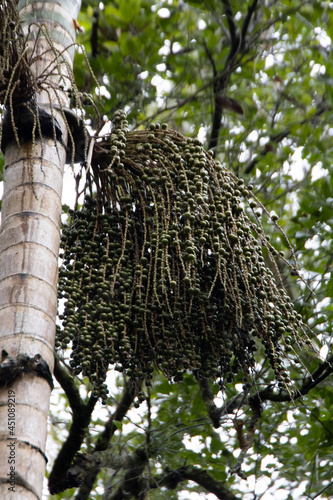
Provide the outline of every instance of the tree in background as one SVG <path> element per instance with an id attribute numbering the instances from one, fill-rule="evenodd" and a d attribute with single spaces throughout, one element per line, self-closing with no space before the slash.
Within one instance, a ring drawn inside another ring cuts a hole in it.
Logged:
<path id="1" fill-rule="evenodd" d="M 332 400 L 329 379 L 332 370 L 330 357 L 331 313 L 330 237 L 332 220 L 331 187 L 330 3 L 310 2 L 148 2 L 134 0 L 101 5 L 84 5 L 81 12 L 82 40 L 100 86 L 85 71 L 83 50 L 77 53 L 74 68 L 76 83 L 80 92 L 101 95 L 100 111 L 113 121 L 113 129 L 86 152 L 91 171 L 84 162 L 77 180 L 77 203 L 68 213 L 63 233 L 59 290 L 60 312 L 55 373 L 72 413 L 72 422 L 57 423 L 55 410 L 52 434 L 63 445 L 49 475 L 50 490 L 60 498 L 189 498 L 193 490 L 225 499 L 262 497 L 265 488 L 282 498 L 330 498 L 332 490 L 331 474 Z M 93 129 L 101 128 L 88 95 L 83 110 Z M 113 385 L 105 386 L 108 363 L 121 373 Z M 323 359 L 299 343 L 308 337 L 321 351 Z M 197 139 L 192 141 L 169 130 L 204 140 L 211 153 L 206 155 Z M 85 201 L 80 198 L 80 176 L 86 176 Z M 157 119 L 170 127 L 152 125 Z M 107 405 L 104 410 L 97 401 L 98 396 Z M 290 299 L 281 291 L 282 281 Z"/>

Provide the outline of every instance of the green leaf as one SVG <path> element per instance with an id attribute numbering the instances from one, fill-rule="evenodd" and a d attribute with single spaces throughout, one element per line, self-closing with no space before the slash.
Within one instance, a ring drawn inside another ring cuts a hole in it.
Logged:
<path id="1" fill-rule="evenodd" d="M 122 19 L 128 23 L 131 21 L 139 14 L 140 10 L 141 1 L 139 0 L 120 0 L 120 14 Z"/>
<path id="2" fill-rule="evenodd" d="M 113 423 L 116 428 L 120 430 L 124 429 L 123 428 L 123 423 L 124 422 L 120 421 L 113 420 Z"/>

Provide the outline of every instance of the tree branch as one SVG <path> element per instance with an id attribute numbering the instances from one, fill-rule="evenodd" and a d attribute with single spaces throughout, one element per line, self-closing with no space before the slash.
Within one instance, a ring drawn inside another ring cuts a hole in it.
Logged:
<path id="1" fill-rule="evenodd" d="M 73 412 L 80 412 L 84 405 L 80 395 L 78 385 L 76 384 L 75 377 L 72 376 L 69 371 L 66 367 L 61 365 L 61 361 L 57 355 L 55 355 L 54 375 L 57 380 L 61 386 L 64 390 L 68 400 L 70 406 Z"/>
<path id="2" fill-rule="evenodd" d="M 290 134 L 290 128 L 286 127 L 283 131 L 277 133 L 271 136 L 270 136 L 269 140 L 258 155 L 248 163 L 244 170 L 245 174 L 249 174 L 253 169 L 260 159 L 265 157 L 267 153 L 274 150 L 274 145 L 278 144 Z M 330 106 L 326 105 L 324 102 L 319 105 L 317 110 L 315 114 L 309 118 L 303 119 L 298 123 L 299 127 L 300 127 L 306 123 L 311 123 L 315 122 L 317 118 L 325 112 L 330 110 Z"/>
<path id="3" fill-rule="evenodd" d="M 93 13 L 92 26 L 90 39 L 91 47 L 91 57 L 96 58 L 98 54 L 98 34 L 99 28 L 98 24 L 99 20 L 99 7 L 95 7 Z"/>
<path id="4" fill-rule="evenodd" d="M 80 397 L 78 388 L 75 384 L 75 380 L 66 369 L 61 366 L 58 358 L 56 356 L 55 361 L 54 375 L 65 392 L 73 413 L 72 417 L 72 421 L 68 436 L 61 449 L 53 465 L 48 481 L 50 494 L 54 494 L 65 490 L 71 486 L 66 475 L 69 468 L 75 455 L 79 450 L 81 446 L 88 426 L 90 421 L 93 410 L 97 401 L 96 397 L 91 396 L 85 404 Z"/>
<path id="5" fill-rule="evenodd" d="M 259 0 L 254 0 L 251 5 L 249 5 L 247 14 L 244 20 L 241 31 L 241 47 L 243 50 L 245 46 L 245 42 L 247 33 L 251 19 L 257 7 L 258 1 Z"/>
<path id="6" fill-rule="evenodd" d="M 291 129 L 287 128 L 285 130 L 281 132 L 274 135 L 270 136 L 269 141 L 265 144 L 263 148 L 255 158 L 250 161 L 244 170 L 245 174 L 249 174 L 253 169 L 260 159 L 264 158 L 268 152 L 270 152 L 274 151 L 276 145 L 278 144 L 290 134 L 290 130 Z"/>
<path id="7" fill-rule="evenodd" d="M 215 405 L 214 400 L 215 395 L 214 395 L 209 382 L 205 377 L 201 379 L 197 379 L 199 386 L 202 398 L 207 410 L 207 412 L 213 424 L 214 428 L 220 428 L 220 420 L 221 416 L 220 409 Z"/>
<path id="8" fill-rule="evenodd" d="M 279 392 L 275 392 L 272 383 L 265 388 L 247 399 L 244 393 L 240 393 L 222 406 L 219 410 L 220 416 L 232 413 L 235 409 L 239 409 L 245 404 L 249 404 L 251 408 L 257 407 L 258 401 L 262 404 L 266 401 L 277 402 L 291 402 L 305 395 L 312 389 L 327 378 L 333 373 L 333 355 L 325 361 L 321 363 L 317 369 L 312 374 L 305 378 L 301 386 L 291 393 L 290 391 L 284 390 L 280 390 Z"/>
<path id="9" fill-rule="evenodd" d="M 113 421 L 122 421 L 129 409 L 134 400 L 135 394 L 134 388 L 130 387 L 126 387 L 121 400 L 118 404 L 116 409 L 114 413 L 105 425 L 104 431 L 99 435 L 95 449 L 96 452 L 106 450 L 113 435 L 117 428 Z"/>
<path id="10" fill-rule="evenodd" d="M 116 425 L 113 423 L 116 421 L 122 421 L 134 400 L 135 392 L 133 387 L 126 387 L 121 400 L 117 406 L 115 411 L 106 424 L 104 430 L 98 438 L 94 451 L 99 452 L 106 450 L 108 447 L 111 439 L 117 429 Z M 100 466 L 96 466 L 91 468 L 87 474 L 83 473 L 82 478 L 81 476 L 77 479 L 76 486 L 81 483 L 80 488 L 76 496 L 76 500 L 88 500 L 96 478 L 100 470 Z"/>
<path id="11" fill-rule="evenodd" d="M 169 470 L 164 473 L 161 479 L 155 478 L 152 483 L 152 487 L 159 487 L 164 486 L 170 489 L 175 489 L 178 484 L 186 480 L 190 480 L 195 482 L 202 487 L 208 492 L 216 495 L 219 500 L 240 500 L 232 492 L 225 487 L 223 483 L 215 479 L 205 470 L 199 469 L 198 467 L 188 466 L 184 466 L 176 470 Z"/>
<path id="12" fill-rule="evenodd" d="M 145 498 L 147 487 L 147 482 L 142 479 L 141 475 L 148 461 L 148 456 L 145 447 L 141 447 L 130 454 L 115 454 L 113 450 L 109 448 L 108 450 L 101 452 L 95 452 L 91 455 L 78 455 L 73 466 L 71 467 L 70 472 L 73 482 L 79 482 L 83 476 L 88 477 L 94 476 L 96 470 L 103 468 L 110 468 L 116 470 L 126 470 L 115 492 L 112 488 L 105 498 L 109 500 L 117 500 L 134 497 L 138 499 Z M 78 495 L 77 498 L 83 498 Z"/>
<path id="13" fill-rule="evenodd" d="M 217 71 L 215 61 L 212 55 L 207 46 L 206 42 L 204 40 L 204 48 L 207 56 L 212 66 L 213 70 L 214 84 L 215 82 L 215 80 L 218 74 Z"/>
<path id="14" fill-rule="evenodd" d="M 229 0 L 222 0 L 222 1 L 227 19 L 229 29 L 231 46 L 230 49 L 227 60 L 228 62 L 233 57 L 238 50 L 239 48 L 239 39 L 238 30 L 235 21 L 233 12 Z"/>
<path id="15" fill-rule="evenodd" d="M 149 489 L 149 486 L 145 480 L 141 476 L 148 462 L 148 457 L 146 452 L 143 448 L 139 448 L 134 454 L 132 465 L 126 472 L 121 482 L 116 491 L 111 494 L 107 497 L 107 500 L 121 500 L 131 498 L 142 500 L 146 498 L 146 494 Z"/>
<path id="16" fill-rule="evenodd" d="M 222 116 L 222 109 L 221 107 L 215 99 L 215 109 L 212 122 L 212 129 L 210 139 L 208 145 L 208 149 L 214 151 L 214 158 L 216 154 L 216 149 L 218 145 L 219 132 L 220 132 Z"/>
<path id="17" fill-rule="evenodd" d="M 112 492 L 107 496 L 107 500 L 120 500 L 132 498 L 140 499 L 144 499 L 148 490 L 156 488 L 166 487 L 171 490 L 176 488 L 178 484 L 184 481 L 190 480 L 194 481 L 207 491 L 214 494 L 221 500 L 239 500 L 223 485 L 225 484 L 214 479 L 208 472 L 197 467 L 188 466 L 184 466 L 176 470 L 166 469 L 160 477 L 154 477 L 150 479 L 149 484 L 140 476 L 148 462 L 148 454 L 143 446 L 130 455 L 126 455 L 122 457 L 113 457 L 112 452 L 100 453 L 96 453 L 94 459 L 84 458 L 80 462 L 87 472 L 91 472 L 92 461 L 95 460 L 100 467 L 110 467 L 114 469 L 125 469 L 126 473 L 116 491 Z"/>
<path id="18" fill-rule="evenodd" d="M 214 75 L 214 111 L 212 123 L 212 129 L 210 138 L 208 148 L 213 150 L 215 155 L 216 148 L 218 144 L 219 134 L 221 128 L 221 124 L 223 112 L 223 108 L 220 101 L 220 96 L 224 93 L 232 71 L 232 62 L 238 51 L 240 44 L 240 40 L 232 9 L 229 0 L 222 0 L 222 2 L 227 19 L 230 36 L 230 48 L 224 68 L 218 76 L 215 72 Z M 215 62 L 213 65 L 213 72 L 216 71 Z M 211 63 L 213 59 L 210 57 Z"/>

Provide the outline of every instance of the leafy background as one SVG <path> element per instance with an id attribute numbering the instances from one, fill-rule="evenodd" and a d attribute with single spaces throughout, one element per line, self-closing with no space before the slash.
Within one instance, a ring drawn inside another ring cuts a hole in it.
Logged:
<path id="1" fill-rule="evenodd" d="M 258 1 L 200 0 L 187 1 L 115 0 L 111 2 L 84 1 L 79 19 L 82 30 L 77 40 L 84 47 L 99 84 L 98 89 L 89 74 L 82 49 L 77 51 L 74 70 L 79 89 L 95 96 L 101 116 L 110 121 L 116 109 L 126 109 L 131 129 L 146 127 L 153 121 L 165 122 L 185 135 L 198 136 L 208 148 L 213 146 L 217 159 L 255 188 L 254 192 L 269 212 L 274 211 L 296 254 L 302 276 L 313 293 L 281 266 L 286 288 L 303 318 L 315 332 L 322 344 L 321 355 L 329 358 L 331 349 L 333 280 L 332 271 L 333 198 L 332 57 L 333 4 L 327 1 L 269 0 Z M 248 404 L 237 404 L 233 411 L 222 413 L 220 429 L 212 426 L 197 381 L 189 374 L 182 383 L 172 384 L 156 373 L 152 387 L 145 390 L 150 404 L 131 409 L 117 427 L 112 443 L 112 453 L 132 453 L 151 439 L 155 450 L 149 462 L 147 477 L 162 478 L 170 470 L 192 465 L 206 470 L 240 499 L 327 499 L 333 496 L 332 468 L 333 464 L 333 378 L 328 376 L 301 398 L 289 401 L 266 400 L 251 446 L 245 454 L 242 466 L 245 479 L 233 472 L 241 451 L 236 429 L 240 419 L 247 427 L 252 416 Z M 122 377 L 110 374 L 110 400 L 107 409 L 97 404 L 82 451 L 93 452 L 99 434 L 125 389 Z M 69 428 L 69 405 L 59 388 L 54 395 L 51 413 L 49 455 L 53 459 Z M 176 485 L 174 489 L 151 487 L 147 499 L 191 499 L 216 497 L 191 480 Z M 124 472 L 105 469 L 98 477 L 97 485 L 89 495 L 93 499 L 111 498 Z M 301 386 L 307 375 L 305 365 L 312 374 L 323 362 L 311 352 L 303 352 L 301 364 L 289 366 L 295 385 Z M 212 388 L 215 404 L 221 408 L 243 395 L 242 381 L 236 379 L 222 395 L 217 386 Z M 262 223 L 274 246 L 290 258 L 290 249 L 273 225 L 263 218 Z M 259 352 L 255 392 L 264 390 L 270 382 L 263 358 L 265 353 Z M 88 104 L 85 108 L 86 118 L 94 130 L 98 125 L 95 111 Z M 81 398 L 86 399 L 89 387 L 84 378 L 80 383 Z M 54 496 L 58 498 L 74 498 L 74 489 Z M 217 105 L 219 96 L 229 99 L 229 108 Z M 4 167 L 0 157 L 0 174 Z"/>
<path id="2" fill-rule="evenodd" d="M 218 143 L 215 147 L 216 158 L 247 182 L 253 184 L 255 193 L 269 211 L 275 212 L 296 253 L 302 276 L 316 294 L 312 294 L 296 278 L 285 272 L 285 285 L 298 310 L 328 348 L 321 351 L 325 357 L 331 345 L 333 279 L 331 274 L 333 209 L 332 204 L 332 77 L 331 46 L 333 6 L 330 2 L 276 1 L 253 2 L 227 1 L 177 1 L 122 0 L 105 3 L 99 10 L 97 2 L 84 2 L 79 21 L 84 31 L 77 39 L 83 44 L 101 87 L 97 90 L 86 72 L 83 55 L 77 52 L 75 63 L 75 75 L 81 91 L 102 94 L 101 114 L 112 120 L 112 114 L 119 108 L 126 109 L 131 129 L 146 127 L 152 121 L 165 122 L 185 135 L 198 136 L 208 148 L 216 122 L 216 92 L 235 101 L 234 109 L 223 109 L 218 127 Z M 149 432 L 156 442 L 157 454 L 150 462 L 150 474 L 160 476 L 166 468 L 176 469 L 185 463 L 207 469 L 214 478 L 225 483 L 234 494 L 246 499 L 330 498 L 333 494 L 332 479 L 333 395 L 332 382 L 327 379 L 295 403 L 267 401 L 252 446 L 245 456 L 243 466 L 247 480 L 229 473 L 236 465 L 240 450 L 235 428 L 235 419 L 243 419 L 246 425 L 250 416 L 246 405 L 223 417 L 220 429 L 212 428 L 197 382 L 189 374 L 183 383 L 171 385 L 161 375 L 156 375 L 150 394 L 152 405 L 150 419 L 145 404 L 129 412 L 117 432 L 116 446 L 131 452 L 144 443 Z M 149 499 L 197 498 L 191 492 L 204 490 L 193 482 L 177 485 L 175 490 L 151 489 Z M 243 392 L 242 384 L 230 384 L 223 395 L 214 387 L 216 405 L 221 406 Z M 278 250 L 291 257 L 288 246 L 272 225 L 262 220 L 265 230 Z M 319 365 L 319 360 L 309 353 L 304 353 L 303 362 L 313 372 Z M 294 382 L 301 384 L 305 375 L 301 365 L 291 368 Z M 264 366 L 256 384 L 259 391 L 268 384 Z M 238 40 L 237 52 L 232 54 L 234 37 L 245 33 L 245 40 Z M 95 432 L 103 423 L 102 408 L 93 425 Z M 99 484 L 110 481 L 112 473 L 106 471 Z M 119 379 L 113 390 L 115 400 L 122 384 Z M 94 441 L 93 431 L 87 442 L 87 450 Z M 96 489 L 91 498 L 103 498 Z M 97 43 L 94 35 L 98 18 Z M 94 114 L 86 107 L 87 118 Z M 204 498 L 216 498 L 206 492 Z M 236 113 L 239 105 L 244 114 Z M 263 352 L 257 357 L 260 365 Z M 116 474 L 112 484 L 118 483 Z"/>

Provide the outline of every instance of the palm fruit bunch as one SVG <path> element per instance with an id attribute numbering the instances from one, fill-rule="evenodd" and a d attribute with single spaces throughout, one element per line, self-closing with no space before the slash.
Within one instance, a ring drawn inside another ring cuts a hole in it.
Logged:
<path id="1" fill-rule="evenodd" d="M 153 370 L 160 370 L 169 380 L 180 381 L 185 371 L 194 371 L 197 376 L 222 381 L 232 381 L 236 374 L 242 374 L 246 380 L 254 368 L 256 352 L 261 344 L 279 385 L 289 384 L 289 375 L 282 362 L 285 351 L 302 342 L 309 343 L 300 315 L 295 312 L 291 301 L 281 284 L 281 277 L 275 277 L 266 264 L 264 254 L 273 261 L 277 253 L 265 236 L 260 222 L 247 214 L 247 207 L 253 203 L 252 189 L 207 153 L 197 139 L 187 138 L 163 125 L 151 125 L 149 130 L 129 131 L 125 113 L 117 112 L 114 118 L 112 133 L 95 144 L 92 162 L 92 172 L 88 175 L 84 205 L 71 213 L 61 237 L 63 263 L 60 270 L 59 299 L 65 299 L 56 344 L 61 350 L 71 345 L 71 364 L 74 373 L 88 376 L 94 386 L 93 392 L 105 400 L 107 396 L 105 381 L 107 371 L 111 366 L 124 373 L 139 387 L 142 381 L 149 385 Z"/>

